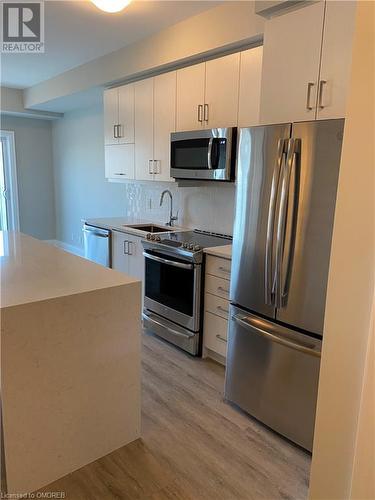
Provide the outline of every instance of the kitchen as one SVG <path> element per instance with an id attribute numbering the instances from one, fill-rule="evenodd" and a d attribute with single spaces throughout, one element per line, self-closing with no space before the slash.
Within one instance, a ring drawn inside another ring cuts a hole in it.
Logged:
<path id="1" fill-rule="evenodd" d="M 135 42 L 134 52 L 138 55 L 120 75 L 114 65 L 104 77 L 108 83 L 85 97 L 79 94 L 52 102 L 61 87 L 38 84 L 24 92 L 24 101 L 31 106 L 47 92 L 50 103 L 40 104 L 38 113 L 66 112 L 51 123 L 54 204 L 57 232 L 40 238 L 99 262 L 143 282 L 144 369 L 143 440 L 122 456 L 127 467 L 147 443 L 153 448 L 153 461 L 163 433 L 156 423 L 165 410 L 158 402 L 161 387 L 177 401 L 189 413 L 189 405 L 199 414 L 199 401 L 192 402 L 188 394 L 194 394 L 201 373 L 201 399 L 207 391 L 209 420 L 203 422 L 200 415 L 178 428 L 178 433 L 192 431 L 192 447 L 206 454 L 205 433 L 198 435 L 191 426 L 199 421 L 208 432 L 211 425 L 224 426 L 211 412 L 213 407 L 241 428 L 251 428 L 258 445 L 243 447 L 240 471 L 248 459 L 258 470 L 260 457 L 266 452 L 271 488 L 268 492 L 263 477 L 265 464 L 242 486 L 232 466 L 233 482 L 220 467 L 215 471 L 207 461 L 206 478 L 198 476 L 190 494 L 181 474 L 184 466 L 173 447 L 186 446 L 186 441 L 163 448 L 163 461 L 173 456 L 166 483 L 158 483 L 156 463 L 151 473 L 165 498 L 171 483 L 183 499 L 202 488 L 206 498 L 216 497 L 208 477 L 217 485 L 221 469 L 225 498 L 306 497 L 311 456 L 268 429 L 273 429 L 311 453 L 321 346 L 336 198 L 350 78 L 356 2 L 319 2 L 297 8 L 248 3 L 211 7 L 167 29 L 162 35 L 152 35 L 149 42 Z M 221 36 L 220 23 L 225 17 L 236 32 L 236 46 L 229 39 L 211 42 L 209 34 L 196 44 L 185 34 L 210 19 L 209 29 Z M 61 480 L 62 489 L 84 496 L 74 479 L 92 474 L 84 468 Z M 179 57 L 159 51 L 167 39 L 179 32 L 183 41 Z M 168 361 L 196 382 L 191 385 L 166 384 L 165 376 L 173 380 L 177 375 L 168 365 Z M 155 44 L 155 69 L 145 70 L 146 52 Z M 295 48 L 288 74 L 281 64 L 283 53 Z M 318 447 L 313 452 L 313 478 L 321 475 Z M 3 117 L 4 129 L 11 129 L 16 117 Z M 142 487 L 129 496 L 121 489 L 124 498 L 142 498 Z M 76 109 L 79 100 L 95 101 L 84 109 Z M 290 461 L 291 469 L 283 471 L 282 460 Z M 196 467 L 186 462 L 187 469 L 198 475 Z M 281 360 L 289 367 L 283 379 Z M 250 345 L 248 330 L 253 332 L 255 345 Z M 159 387 L 151 382 L 150 375 L 161 381 Z M 186 396 L 179 402 L 178 387 Z M 291 96 L 289 80 L 296 82 Z M 301 166 L 301 176 L 295 175 L 297 164 Z M 154 372 L 159 363 L 166 372 Z M 249 393 L 246 381 L 256 385 Z M 259 363 L 267 354 L 270 364 Z M 157 408 L 158 414 L 151 418 L 152 407 Z M 231 436 L 239 444 L 242 435 Z M 104 112 L 97 95 L 104 99 Z M 248 23 L 239 23 L 246 13 Z M 341 16 L 340 30 L 335 21 Z M 275 453 L 267 456 L 270 445 Z M 255 283 L 249 287 L 248 275 Z"/>

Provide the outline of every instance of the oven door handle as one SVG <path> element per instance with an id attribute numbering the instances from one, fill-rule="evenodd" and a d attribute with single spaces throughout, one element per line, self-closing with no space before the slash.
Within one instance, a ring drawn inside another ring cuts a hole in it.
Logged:
<path id="1" fill-rule="evenodd" d="M 167 259 L 163 258 L 150 254 L 147 252 L 143 252 L 144 257 L 154 261 L 168 265 L 170 265 L 178 268 L 190 270 L 193 269 L 193 264 L 186 264 Z"/>

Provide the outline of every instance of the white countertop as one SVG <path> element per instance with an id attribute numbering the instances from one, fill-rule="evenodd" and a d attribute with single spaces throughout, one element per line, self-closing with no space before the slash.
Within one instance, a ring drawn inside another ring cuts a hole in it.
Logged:
<path id="1" fill-rule="evenodd" d="M 232 245 L 222 245 L 224 246 L 219 246 L 207 248 L 204 249 L 204 253 L 215 256 L 223 258 L 228 259 L 230 260 L 232 256 Z"/>
<path id="2" fill-rule="evenodd" d="M 68 253 L 50 244 L 42 242 L 29 236 L 16 232 L 6 232 L 0 232 L 0 260 L 1 282 L 1 308 L 45 300 L 58 297 L 81 293 L 98 289 L 114 287 L 135 282 L 136 280 L 116 271 L 111 270 L 87 260 Z"/>
<path id="3" fill-rule="evenodd" d="M 105 229 L 113 230 L 144 237 L 147 233 L 145 231 L 134 228 L 130 228 L 129 225 L 154 225 L 162 227 L 165 227 L 166 232 L 170 232 L 170 227 L 162 223 L 157 222 L 143 219 L 139 219 L 128 217 L 111 217 L 105 218 L 84 219 L 81 221 L 90 225 Z M 175 232 L 190 231 L 190 229 L 182 228 L 178 226 L 173 226 L 172 229 Z M 158 234 L 163 234 L 163 232 L 159 232 Z"/>

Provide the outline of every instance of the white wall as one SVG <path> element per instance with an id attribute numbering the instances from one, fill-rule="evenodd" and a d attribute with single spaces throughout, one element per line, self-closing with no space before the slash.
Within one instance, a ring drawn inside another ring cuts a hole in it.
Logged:
<path id="1" fill-rule="evenodd" d="M 94 107 L 65 114 L 64 118 L 53 123 L 53 146 L 57 239 L 74 246 L 81 246 L 81 218 L 87 218 L 121 216 L 131 216 L 164 223 L 168 220 L 168 202 L 160 210 L 159 205 L 160 195 L 163 189 L 168 188 L 174 193 L 174 211 L 179 210 L 179 219 L 177 224 L 193 228 L 198 228 L 227 234 L 231 234 L 233 226 L 234 185 L 217 186 L 211 184 L 206 187 L 188 187 L 180 188 L 170 183 L 136 183 L 122 184 L 110 183 L 104 179 L 104 140 L 102 103 Z"/>
<path id="2" fill-rule="evenodd" d="M 2 116 L 0 127 L 4 130 L 10 130 L 15 132 L 16 161 L 20 220 L 20 230 L 25 233 L 41 239 L 55 239 L 55 215 L 54 192 L 52 158 L 52 144 L 51 121 L 10 116 Z"/>
<path id="3" fill-rule="evenodd" d="M 373 23 L 375 15 L 375 6 L 373 2 L 359 1 L 354 39 L 352 71 L 342 152 L 328 286 L 325 322 L 311 475 L 310 496 L 311 500 L 362 498 L 354 495 L 361 490 L 351 491 L 358 432 L 358 423 L 367 355 L 373 357 L 374 351 L 368 351 L 374 288 L 375 227 L 374 222 L 374 188 L 375 162 L 374 131 L 375 45 Z M 373 479 L 374 463 L 361 464 L 373 473 L 371 478 L 363 469 L 362 481 Z M 371 426 L 367 427 L 367 439 L 375 443 L 374 421 Z M 374 491 L 370 484 L 362 484 L 361 491 Z M 361 456 L 371 461 L 371 454 Z M 372 363 L 367 357 L 368 367 Z"/>

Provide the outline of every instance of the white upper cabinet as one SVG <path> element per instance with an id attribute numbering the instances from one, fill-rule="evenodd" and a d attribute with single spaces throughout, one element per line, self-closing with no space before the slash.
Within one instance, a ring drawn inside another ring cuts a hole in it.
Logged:
<path id="1" fill-rule="evenodd" d="M 320 76 L 320 89 L 318 101 L 317 114 L 318 119 L 333 118 L 337 118 L 344 117 L 346 113 L 346 105 L 347 91 L 349 84 L 350 72 L 352 56 L 352 48 L 354 31 L 356 2 L 348 0 L 349 1 L 327 1 L 326 8 L 322 49 L 322 54 Z"/>
<path id="2" fill-rule="evenodd" d="M 265 26 L 260 117 L 261 124 L 346 117 L 346 98 L 350 72 L 356 3 L 350 0 L 346 1 L 321 1 L 267 21 Z"/>
<path id="3" fill-rule="evenodd" d="M 140 81 L 135 84 L 135 178 L 138 180 L 153 180 L 154 176 L 153 171 L 153 78 Z"/>
<path id="4" fill-rule="evenodd" d="M 321 1 L 269 20 L 265 23 L 261 92 L 260 122 L 264 124 L 311 120 L 315 119 L 321 44 L 325 3 Z"/>
<path id="5" fill-rule="evenodd" d="M 240 69 L 240 52 L 226 56 L 211 60 L 206 63 L 206 73 L 205 96 L 203 114 L 203 124 L 204 128 L 232 127 L 237 126 L 238 112 L 239 77 Z"/>
<path id="6" fill-rule="evenodd" d="M 199 64 L 184 68 L 177 71 L 177 90 L 176 129 L 179 131 L 194 130 L 202 128 L 203 124 L 203 110 L 205 90 L 205 79 L 206 63 Z"/>
<path id="7" fill-rule="evenodd" d="M 155 180 L 164 181 L 174 181 L 170 176 L 170 134 L 176 130 L 176 71 L 174 71 L 154 77 L 154 134 L 153 138 L 154 152 L 153 158 L 154 160 L 154 170 Z"/>
<path id="8" fill-rule="evenodd" d="M 130 143 L 134 143 L 134 116 L 135 98 L 135 94 L 134 85 L 130 84 L 118 88 L 118 92 L 119 114 L 117 134 L 118 136 L 118 140 L 120 144 Z"/>
<path id="9" fill-rule="evenodd" d="M 199 129 L 236 126 L 238 117 L 238 104 L 240 61 L 240 54 L 236 53 L 182 69 L 177 71 L 177 91 L 176 130 L 181 131 L 195 130 Z"/>
<path id="10" fill-rule="evenodd" d="M 263 47 L 261 46 L 241 52 L 240 57 L 240 76 L 239 95 L 238 118 L 238 127 L 245 127 L 259 125 L 260 98 L 261 86 L 262 60 Z"/>
<path id="11" fill-rule="evenodd" d="M 119 144 L 134 143 L 134 89 L 133 85 L 127 85 L 118 88 L 110 89 L 104 91 L 104 122 L 105 144 Z"/>
<path id="12" fill-rule="evenodd" d="M 118 141 L 116 127 L 118 124 L 119 119 L 118 100 L 118 88 L 105 90 L 103 95 L 104 109 L 104 140 L 105 144 L 118 144 Z"/>
<path id="13" fill-rule="evenodd" d="M 135 170 L 134 163 L 134 144 L 118 144 L 114 145 L 105 145 L 105 175 L 107 179 L 126 180 L 130 180 L 134 179 Z"/>

